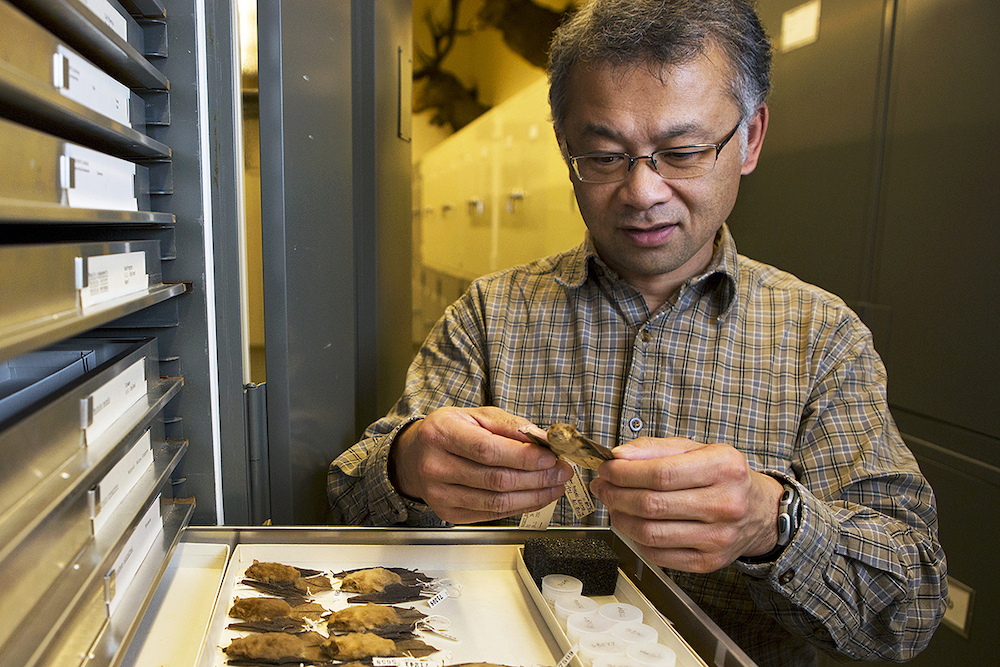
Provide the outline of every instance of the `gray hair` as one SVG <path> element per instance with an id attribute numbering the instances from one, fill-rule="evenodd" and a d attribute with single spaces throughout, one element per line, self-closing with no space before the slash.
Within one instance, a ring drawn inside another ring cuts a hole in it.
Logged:
<path id="1" fill-rule="evenodd" d="M 711 45 L 719 47 L 728 57 L 733 69 L 730 82 L 730 93 L 740 108 L 743 119 L 749 118 L 766 100 L 770 85 L 771 45 L 756 13 L 753 0 L 593 0 L 586 3 L 556 30 L 550 47 L 548 73 L 550 85 L 549 100 L 555 130 L 561 133 L 566 111 L 567 81 L 572 68 L 580 63 L 607 65 L 625 70 L 643 66 L 658 74 L 661 68 L 682 65 L 698 57 Z"/>

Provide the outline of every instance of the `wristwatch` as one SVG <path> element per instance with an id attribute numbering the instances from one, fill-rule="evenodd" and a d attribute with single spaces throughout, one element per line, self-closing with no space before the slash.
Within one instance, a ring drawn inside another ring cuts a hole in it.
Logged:
<path id="1" fill-rule="evenodd" d="M 778 536 L 776 546 L 780 548 L 786 546 L 795 534 L 800 524 L 801 516 L 801 502 L 797 490 L 792 484 L 785 482 L 783 486 L 783 492 L 779 501 L 779 511 L 777 522 Z"/>

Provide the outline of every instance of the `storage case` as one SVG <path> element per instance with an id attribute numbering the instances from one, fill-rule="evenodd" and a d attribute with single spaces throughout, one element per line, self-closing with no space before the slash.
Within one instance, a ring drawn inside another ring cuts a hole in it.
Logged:
<path id="1" fill-rule="evenodd" d="M 332 572 L 377 566 L 413 568 L 431 577 L 457 583 L 461 591 L 433 608 L 425 600 L 411 604 L 416 609 L 448 619 L 450 639 L 423 632 L 423 639 L 444 653 L 445 664 L 488 662 L 509 665 L 556 665 L 573 646 L 520 557 L 527 537 L 564 537 L 606 540 L 619 558 L 619 576 L 615 595 L 596 598 L 601 604 L 618 600 L 642 608 L 645 622 L 658 628 L 661 643 L 676 651 L 678 667 L 713 665 L 720 667 L 753 666 L 753 662 L 659 569 L 637 554 L 626 539 L 610 529 L 553 528 L 544 533 L 500 528 L 401 529 L 351 528 L 188 528 L 129 649 L 125 664 L 134 667 L 189 665 L 219 667 L 226 664 L 223 650 L 238 633 L 225 627 L 235 620 L 226 615 L 235 597 L 259 594 L 238 582 L 255 559 Z M 316 600 L 328 608 L 342 608 L 346 602 L 336 591 L 316 594 Z M 571 664 L 582 667 L 578 656 Z"/>

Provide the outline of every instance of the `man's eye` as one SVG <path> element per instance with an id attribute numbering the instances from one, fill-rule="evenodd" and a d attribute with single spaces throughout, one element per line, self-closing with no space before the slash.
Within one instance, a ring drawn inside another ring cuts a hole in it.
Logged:
<path id="1" fill-rule="evenodd" d="M 659 151 L 655 154 L 655 159 L 664 161 L 676 166 L 681 166 L 696 163 L 703 159 L 711 149 L 699 148 L 682 148 L 678 149 L 670 149 Z"/>
<path id="2" fill-rule="evenodd" d="M 624 156 L 616 154 L 607 154 L 605 155 L 600 155 L 590 156 L 586 158 L 592 167 L 604 169 L 612 169 L 621 164 L 624 160 Z"/>

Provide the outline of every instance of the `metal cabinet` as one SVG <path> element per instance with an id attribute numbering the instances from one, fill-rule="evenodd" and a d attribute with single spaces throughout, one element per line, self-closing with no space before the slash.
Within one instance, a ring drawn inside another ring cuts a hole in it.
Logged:
<path id="1" fill-rule="evenodd" d="M 5 158 L 0 169 L 0 513 L 0 609 L 7 621 L 0 635 L 0 666 L 117 664 L 186 524 L 222 521 L 221 472 L 231 470 L 232 512 L 246 506 L 243 373 L 238 280 L 238 222 L 239 108 L 234 87 L 232 7 L 226 2 L 138 0 L 0 0 L 0 142 Z"/>
<path id="2" fill-rule="evenodd" d="M 995 168 L 990 164 L 1000 145 L 998 125 L 1000 8 L 990 0 L 847 0 L 823 3 L 814 43 L 774 54 L 771 124 L 758 170 L 744 179 L 731 225 L 742 253 L 779 266 L 844 297 L 871 329 L 888 371 L 888 397 L 900 431 L 936 491 L 941 533 L 956 596 L 967 587 L 973 592 L 958 601 L 926 651 L 913 664 L 971 663 L 994 661 L 1000 642 L 991 629 L 1000 619 L 996 581 L 986 539 L 1000 528 L 995 513 L 968 513 L 970 507 L 989 506 L 1000 498 L 1000 418 L 1000 356 L 993 350 L 1000 326 L 992 280 L 1000 245 Z M 799 0 L 768 0 L 759 4 L 766 29 L 780 42 L 785 13 L 802 5 Z"/>

